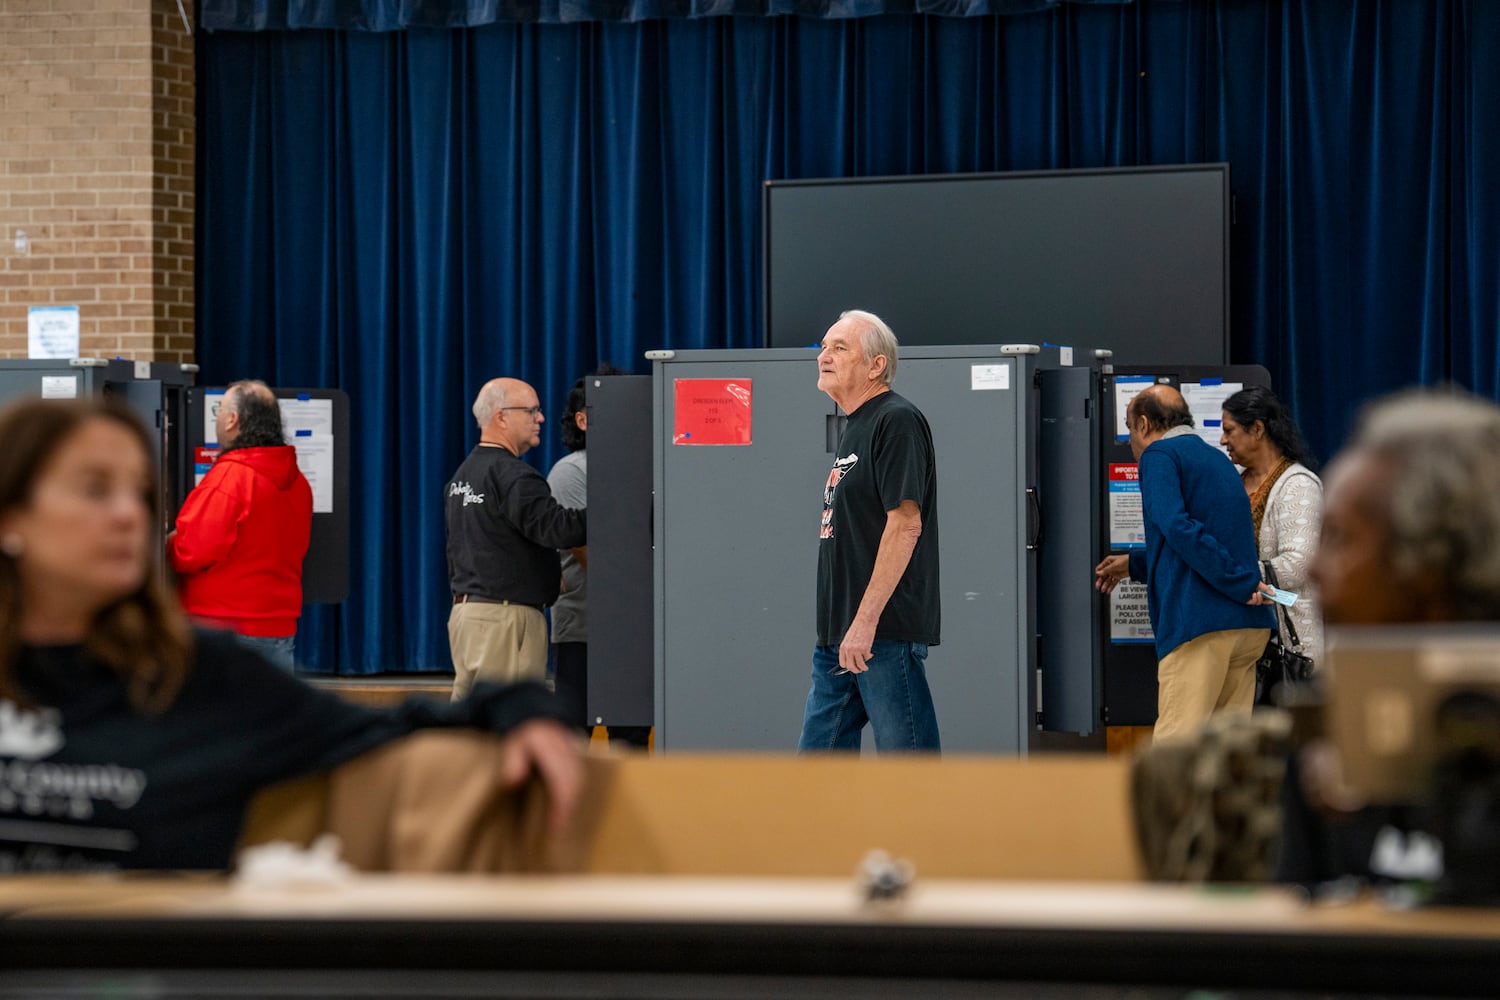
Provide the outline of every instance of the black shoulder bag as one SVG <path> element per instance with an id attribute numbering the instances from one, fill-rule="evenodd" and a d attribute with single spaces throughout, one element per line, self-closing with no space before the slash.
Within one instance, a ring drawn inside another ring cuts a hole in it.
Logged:
<path id="1" fill-rule="evenodd" d="M 1284 624 L 1289 642 L 1282 643 L 1280 627 L 1273 629 L 1269 640 L 1256 664 L 1256 687 L 1255 704 L 1273 706 L 1278 704 L 1278 691 L 1284 687 L 1305 683 L 1312 678 L 1314 661 L 1302 653 L 1299 635 L 1286 608 L 1278 602 L 1275 606 L 1278 624 Z M 1274 569 L 1270 562 L 1264 562 L 1264 581 L 1275 587 L 1279 587 Z"/>

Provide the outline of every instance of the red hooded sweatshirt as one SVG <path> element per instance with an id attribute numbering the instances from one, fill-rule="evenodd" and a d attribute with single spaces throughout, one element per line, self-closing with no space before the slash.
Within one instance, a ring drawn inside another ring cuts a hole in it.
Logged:
<path id="1" fill-rule="evenodd" d="M 182 604 L 189 615 L 203 623 L 231 629 L 246 636 L 277 637 L 294 635 L 302 605 L 301 569 L 309 543 L 312 512 L 312 491 L 297 465 L 293 446 L 242 448 L 223 453 L 201 482 L 189 494 L 176 520 L 176 529 L 168 544 L 168 559 L 178 575 Z"/>

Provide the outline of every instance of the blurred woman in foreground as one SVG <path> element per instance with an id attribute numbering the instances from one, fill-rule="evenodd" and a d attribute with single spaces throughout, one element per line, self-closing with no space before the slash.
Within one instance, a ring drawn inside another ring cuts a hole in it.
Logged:
<path id="1" fill-rule="evenodd" d="M 1353 438 L 1329 466 L 1325 520 L 1312 572 L 1330 626 L 1500 621 L 1500 406 L 1465 392 L 1422 389 L 1387 396 L 1365 407 Z M 1377 838 L 1385 827 L 1405 831 L 1416 817 L 1399 808 L 1365 805 L 1342 784 L 1333 747 L 1319 740 L 1294 757 L 1284 789 L 1286 810 L 1277 878 L 1282 881 L 1316 883 L 1348 875 L 1369 876 Z"/>
<path id="2" fill-rule="evenodd" d="M 578 750 L 540 685 L 488 688 L 455 705 L 415 700 L 392 710 L 374 712 L 313 688 L 273 667 L 222 633 L 191 630 L 160 577 L 156 555 L 157 492 L 147 433 L 128 412 L 106 401 L 33 401 L 17 403 L 0 412 L 0 692 L 0 871 L 111 868 L 222 868 L 228 865 L 248 801 L 266 785 L 333 766 L 421 727 L 470 726 L 505 734 L 505 774 L 517 784 L 536 768 L 549 786 L 554 824 L 564 824 L 582 782 Z"/>

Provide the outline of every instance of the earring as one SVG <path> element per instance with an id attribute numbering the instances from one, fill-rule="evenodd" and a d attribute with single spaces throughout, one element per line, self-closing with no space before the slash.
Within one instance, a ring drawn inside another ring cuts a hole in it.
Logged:
<path id="1" fill-rule="evenodd" d="M 17 532 L 9 532 L 0 538 L 0 550 L 7 556 L 13 559 L 21 557 L 25 547 L 23 537 Z"/>

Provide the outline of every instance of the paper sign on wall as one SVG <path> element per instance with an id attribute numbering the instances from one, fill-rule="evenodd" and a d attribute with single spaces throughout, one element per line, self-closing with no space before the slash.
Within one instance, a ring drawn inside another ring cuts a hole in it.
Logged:
<path id="1" fill-rule="evenodd" d="M 28 311 L 28 357 L 35 359 L 71 359 L 79 356 L 80 338 L 80 315 L 78 305 L 62 306 L 31 306 Z"/>
<path id="2" fill-rule="evenodd" d="M 673 445 L 748 445 L 752 443 L 752 379 L 674 379 L 674 412 Z"/>

